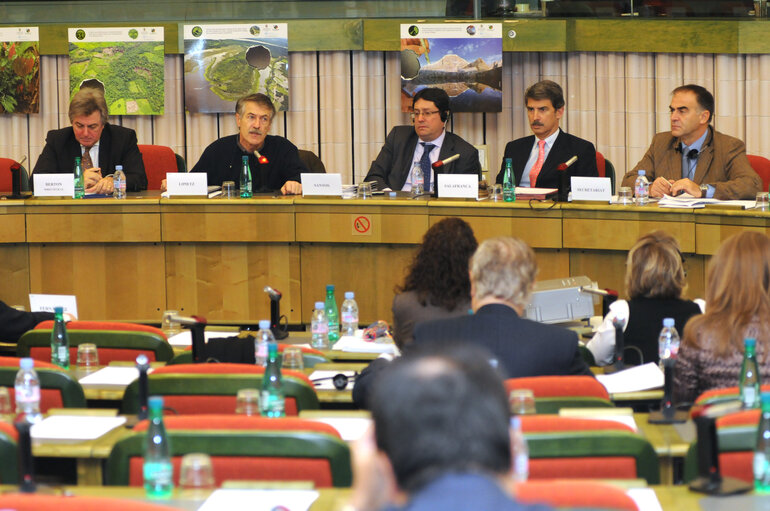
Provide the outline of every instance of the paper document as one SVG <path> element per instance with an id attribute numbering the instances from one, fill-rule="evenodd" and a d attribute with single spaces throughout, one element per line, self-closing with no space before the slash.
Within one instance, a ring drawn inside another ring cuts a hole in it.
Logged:
<path id="1" fill-rule="evenodd" d="M 313 490 L 258 490 L 236 489 L 219 489 L 214 491 L 198 509 L 198 511 L 219 511 L 223 510 L 234 511 L 270 511 L 279 506 L 294 511 L 307 511 L 320 494 Z"/>
<path id="2" fill-rule="evenodd" d="M 171 346 L 178 347 L 187 347 L 192 345 L 192 339 L 190 330 L 185 330 L 168 338 L 168 341 Z M 204 333 L 204 337 L 206 341 L 213 338 L 221 338 L 230 337 L 238 335 L 238 331 L 210 331 L 206 330 Z"/>
<path id="3" fill-rule="evenodd" d="M 353 388 L 354 382 L 350 380 L 355 374 L 355 371 L 342 371 L 320 370 L 315 370 L 309 375 L 309 379 L 313 381 L 314 385 L 317 390 L 336 390 L 333 384 L 332 378 L 338 374 L 343 374 L 349 377 L 348 385 L 345 390 L 350 390 Z"/>
<path id="4" fill-rule="evenodd" d="M 627 490 L 626 494 L 633 499 L 636 504 L 638 509 L 646 511 L 663 511 L 663 510 L 653 488 L 633 488 Z"/>
<path id="5" fill-rule="evenodd" d="M 31 428 L 31 436 L 33 440 L 52 442 L 76 442 L 96 439 L 110 431 L 126 423 L 126 417 L 80 416 L 55 415 L 48 417 Z"/>
<path id="6" fill-rule="evenodd" d="M 751 200 L 720 200 L 712 198 L 696 198 L 686 192 L 676 197 L 667 195 L 660 199 L 659 203 L 659 207 L 693 209 L 703 208 L 707 205 L 711 204 L 737 206 L 747 210 L 755 207 L 757 201 Z"/>
<path id="7" fill-rule="evenodd" d="M 124 387 L 128 385 L 139 377 L 139 372 L 136 367 L 108 366 L 83 377 L 79 379 L 79 383 L 84 387 L 93 386 L 107 386 L 111 385 Z M 152 369 L 148 369 L 148 374 L 152 372 Z"/>
<path id="8" fill-rule="evenodd" d="M 629 392 L 633 392 L 658 388 L 662 388 L 664 383 L 664 374 L 656 363 L 651 362 L 640 366 L 636 366 L 613 374 L 596 375 L 596 379 L 603 384 L 610 394 Z"/>
<path id="9" fill-rule="evenodd" d="M 334 345 L 332 349 L 348 352 L 371 353 L 395 353 L 395 345 L 392 343 L 381 343 L 369 342 L 357 337 L 349 336 L 342 336 Z"/>
<path id="10" fill-rule="evenodd" d="M 336 429 L 342 439 L 347 442 L 351 442 L 360 439 L 364 434 L 372 423 L 372 419 L 361 417 L 319 417 L 309 419 L 317 422 L 321 422 L 329 425 Z"/>

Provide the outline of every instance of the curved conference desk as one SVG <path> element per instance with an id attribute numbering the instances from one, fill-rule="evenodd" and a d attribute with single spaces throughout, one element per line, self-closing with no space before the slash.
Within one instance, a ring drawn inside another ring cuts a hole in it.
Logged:
<path id="1" fill-rule="evenodd" d="M 460 216 L 470 223 L 479 240 L 498 235 L 517 235 L 536 249 L 540 280 L 585 274 L 604 287 L 624 291 L 625 254 L 640 234 L 660 228 L 677 237 L 685 254 L 689 297 L 703 296 L 705 264 L 725 237 L 745 229 L 769 232 L 770 213 L 750 210 L 715 209 L 685 210 L 594 204 L 559 204 L 522 201 L 512 203 L 460 200 L 395 199 L 345 200 L 334 198 L 257 197 L 252 199 L 162 199 L 150 192 L 123 200 L 29 199 L 25 201 L 0 200 L 0 299 L 10 304 L 27 304 L 27 293 L 76 294 L 81 319 L 117 319 L 159 321 L 162 310 L 173 309 L 215 320 L 254 320 L 269 316 L 269 300 L 262 287 L 270 285 L 284 293 L 280 308 L 291 323 L 308 322 L 314 302 L 324 298 L 326 283 L 335 283 L 339 300 L 347 289 L 355 291 L 363 322 L 391 318 L 390 308 L 395 286 L 400 282 L 416 246 L 429 226 L 447 216 Z"/>

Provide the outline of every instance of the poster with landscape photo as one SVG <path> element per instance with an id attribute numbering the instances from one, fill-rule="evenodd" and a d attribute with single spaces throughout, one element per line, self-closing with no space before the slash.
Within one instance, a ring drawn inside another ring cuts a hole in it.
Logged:
<path id="1" fill-rule="evenodd" d="M 0 113 L 15 113 L 26 114 L 39 112 L 39 72 L 40 64 L 38 27 L 2 27 L 0 31 Z"/>
<path id="2" fill-rule="evenodd" d="M 288 62 L 288 28 L 286 23 L 263 23 L 244 24 L 184 25 L 184 69 L 185 107 L 190 112 L 203 112 L 207 113 L 234 112 L 235 104 L 239 98 L 252 93 L 260 92 L 270 97 L 277 110 L 288 111 L 289 101 Z"/>
<path id="3" fill-rule="evenodd" d="M 401 83 L 402 111 L 411 111 L 412 97 L 420 90 L 426 87 L 437 87 L 445 90 L 450 97 L 450 109 L 455 112 L 500 112 L 502 108 L 502 25 L 498 23 L 476 23 L 402 24 L 400 29 L 401 47 Z"/>
<path id="4" fill-rule="evenodd" d="M 110 115 L 162 115 L 164 111 L 164 27 L 101 27 L 97 28 L 68 28 L 70 67 L 70 98 L 82 87 L 95 87 L 103 90 Z"/>

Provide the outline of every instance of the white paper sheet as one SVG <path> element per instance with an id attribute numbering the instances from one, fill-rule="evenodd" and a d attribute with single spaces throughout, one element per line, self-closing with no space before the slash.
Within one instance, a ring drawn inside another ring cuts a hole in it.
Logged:
<path id="1" fill-rule="evenodd" d="M 59 442 L 76 442 L 96 439 L 110 431 L 126 423 L 126 417 L 78 416 L 56 415 L 48 417 L 31 428 L 31 438 L 36 441 Z"/>
<path id="2" fill-rule="evenodd" d="M 309 376 L 310 380 L 314 382 L 315 388 L 319 390 L 336 390 L 333 384 L 332 378 L 338 374 L 344 374 L 350 378 L 355 375 L 355 371 L 344 371 L 322 370 L 314 370 Z M 348 390 L 352 390 L 354 382 L 349 380 L 346 389 Z M 323 378 L 325 378 L 321 381 L 314 381 Z"/>
<path id="3" fill-rule="evenodd" d="M 709 204 L 713 204 L 739 206 L 744 209 L 754 208 L 756 205 L 756 200 L 720 200 L 712 198 L 697 198 L 687 193 L 674 197 L 666 194 L 659 202 L 659 207 L 672 208 L 702 208 Z"/>
<path id="4" fill-rule="evenodd" d="M 30 311 L 35 312 L 49 312 L 53 313 L 55 307 L 63 307 L 65 313 L 72 314 L 76 319 L 78 315 L 76 296 L 72 295 L 33 294 L 29 294 L 30 306 Z"/>
<path id="5" fill-rule="evenodd" d="M 170 337 L 168 340 L 171 345 L 175 347 L 187 347 L 192 345 L 192 339 L 190 330 L 185 330 Z M 213 338 L 219 338 L 230 337 L 238 335 L 238 332 L 234 331 L 210 331 L 206 330 L 204 333 L 204 337 L 206 341 Z"/>
<path id="6" fill-rule="evenodd" d="M 128 385 L 139 377 L 139 372 L 136 367 L 128 366 L 124 367 L 120 366 L 108 366 L 83 377 L 79 379 L 79 383 L 84 387 L 93 386 L 100 386 L 111 385 L 124 387 Z M 148 373 L 153 371 L 149 368 Z"/>
<path id="7" fill-rule="evenodd" d="M 621 423 L 631 427 L 633 431 L 638 432 L 638 427 L 633 417 L 631 409 L 601 408 L 563 408 L 559 410 L 559 416 L 598 420 L 609 420 Z M 616 413 L 616 410 L 625 410 L 621 413 Z"/>
<path id="8" fill-rule="evenodd" d="M 357 337 L 349 336 L 342 336 L 334 345 L 332 349 L 348 352 L 373 353 L 395 353 L 395 345 L 391 343 L 381 343 L 369 342 Z"/>
<path id="9" fill-rule="evenodd" d="M 252 490 L 230 489 L 219 489 L 214 491 L 197 511 L 270 511 L 277 506 L 282 506 L 291 511 L 307 511 L 320 494 L 316 491 L 310 490 Z"/>
<path id="10" fill-rule="evenodd" d="M 612 374 L 596 375 L 597 380 L 602 383 L 610 394 L 628 392 L 633 392 L 658 388 L 662 388 L 664 383 L 664 376 L 658 365 L 654 361 L 646 364 L 628 369 Z"/>
<path id="11" fill-rule="evenodd" d="M 327 424 L 333 427 L 340 434 L 341 438 L 347 442 L 355 441 L 362 437 L 372 423 L 372 419 L 361 417 L 314 417 L 308 419 L 310 420 Z"/>
<path id="12" fill-rule="evenodd" d="M 626 491 L 626 494 L 633 499 L 639 509 L 645 511 L 663 511 L 660 503 L 653 489 L 651 488 L 633 488 Z"/>

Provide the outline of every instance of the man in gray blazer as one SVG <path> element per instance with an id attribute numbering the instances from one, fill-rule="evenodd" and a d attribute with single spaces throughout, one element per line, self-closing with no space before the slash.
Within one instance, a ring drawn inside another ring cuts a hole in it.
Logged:
<path id="1" fill-rule="evenodd" d="M 412 169 L 415 162 L 422 162 L 426 192 L 435 189 L 435 170 L 431 169 L 431 164 L 457 154 L 460 158 L 441 167 L 440 173 L 463 174 L 477 174 L 480 179 L 481 173 L 478 151 L 470 144 L 458 136 L 445 130 L 445 125 L 450 115 L 449 97 L 444 90 L 436 88 L 426 88 L 421 90 L 413 97 L 413 126 L 395 126 L 386 138 L 385 144 L 370 168 L 364 181 L 376 181 L 378 190 L 387 190 L 410 191 L 412 186 Z"/>

